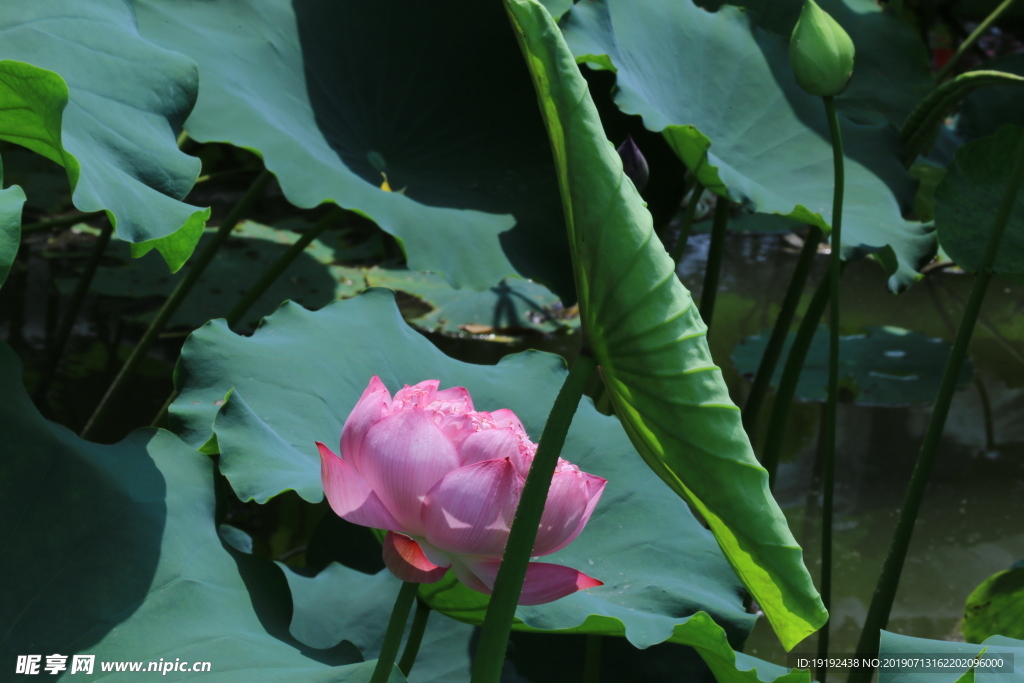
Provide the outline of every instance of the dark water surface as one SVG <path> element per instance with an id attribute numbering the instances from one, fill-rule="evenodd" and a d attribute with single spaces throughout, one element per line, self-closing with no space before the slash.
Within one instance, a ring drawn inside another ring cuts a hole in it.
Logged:
<path id="1" fill-rule="evenodd" d="M 974 379 L 955 395 L 887 630 L 925 638 L 962 640 L 959 627 L 966 597 L 987 577 L 1024 558 L 1024 284 L 998 279 L 991 284 L 969 351 L 975 367 Z M 867 407 L 847 403 L 839 406 L 831 650 L 836 653 L 853 653 L 919 447 L 930 417 L 931 405 Z M 729 356 L 737 342 L 772 325 L 798 254 L 777 235 L 730 234 L 710 338 L 713 357 L 722 366 L 734 400 L 741 405 L 751 385 L 736 370 Z M 856 334 L 871 326 L 897 326 L 951 341 L 973 278 L 959 272 L 935 272 L 898 296 L 885 290 L 886 275 L 879 264 L 866 260 L 850 265 L 842 280 L 842 334 Z M 820 569 L 819 503 L 813 478 L 821 405 L 799 402 L 792 410 L 776 494 L 817 582 Z M 679 273 L 699 301 L 709 235 L 693 235 Z M 765 620 L 760 619 L 744 651 L 783 664 L 786 655 Z M 819 253 L 803 305 L 824 273 L 828 256 Z M 762 439 L 770 408 L 770 399 L 761 415 L 759 435 Z M 816 647 L 813 636 L 797 651 L 813 651 Z"/>

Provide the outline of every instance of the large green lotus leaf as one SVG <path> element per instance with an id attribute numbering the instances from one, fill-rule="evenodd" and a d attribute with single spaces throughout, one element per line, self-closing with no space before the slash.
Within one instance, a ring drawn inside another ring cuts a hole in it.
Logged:
<path id="1" fill-rule="evenodd" d="M 993 134 L 1003 125 L 1014 125 L 1024 127 L 1024 87 L 1015 84 L 986 87 L 970 93 L 963 100 L 956 121 L 956 133 L 968 141 Z M 984 65 L 986 69 L 1003 72 L 1024 77 L 1024 54 L 1016 54 L 989 61 Z"/>
<path id="2" fill-rule="evenodd" d="M 973 677 L 967 671 L 972 668 L 968 665 L 950 668 L 922 670 L 919 666 L 900 669 L 879 669 L 879 683 L 1024 683 L 1024 669 L 1020 666 L 1024 653 L 1024 641 L 1001 636 L 992 636 L 980 644 L 975 644 L 943 640 L 933 640 L 902 635 L 882 630 L 880 636 L 880 657 L 907 658 L 920 657 L 969 660 L 984 652 L 984 659 L 1004 657 L 1004 662 L 1015 660 L 1010 671 L 997 672 L 980 668 L 972 671 Z"/>
<path id="3" fill-rule="evenodd" d="M 653 471 L 704 517 L 729 561 L 765 613 L 787 650 L 818 628 L 828 617 L 802 560 L 802 553 L 768 488 L 766 471 L 758 465 L 719 368 L 713 363 L 706 339 L 706 329 L 688 292 L 675 275 L 675 264 L 654 234 L 652 220 L 633 184 L 625 179 L 620 158 L 607 141 L 586 84 L 554 22 L 539 4 L 530 0 L 509 0 L 506 4 L 534 79 L 547 123 L 560 178 L 585 336 L 599 365 L 615 409 L 636 448 Z"/>
<path id="4" fill-rule="evenodd" d="M 693 646 L 708 665 L 718 683 L 755 683 L 773 681 L 780 683 L 810 683 L 809 673 L 805 670 L 790 670 L 733 650 L 724 630 L 704 612 L 699 612 L 676 625 L 668 642 Z M 474 624 L 482 624 L 486 613 L 487 597 L 464 586 L 449 573 L 440 583 L 422 585 L 420 594 L 437 609 Z M 591 615 L 578 627 L 557 629 L 559 633 L 584 633 L 608 636 L 623 636 L 624 632 L 622 623 L 602 615 Z M 530 613 L 544 611 L 537 608 L 520 608 L 517 613 L 513 628 L 522 631 L 544 631 L 549 622 L 542 615 Z"/>
<path id="5" fill-rule="evenodd" d="M 961 627 L 965 640 L 978 644 L 993 635 L 1000 635 L 1024 640 L 1024 562 L 1019 562 L 1018 566 L 994 574 L 981 583 L 968 597 L 965 604 L 963 621 Z"/>
<path id="6" fill-rule="evenodd" d="M 794 82 L 784 37 L 759 29 L 746 11 L 727 6 L 712 14 L 690 3 L 671 0 L 598 0 L 574 5 L 563 21 L 566 41 L 579 61 L 616 69 L 616 103 L 623 112 L 641 115 L 647 128 L 661 132 L 685 164 L 698 175 L 705 186 L 757 212 L 780 214 L 830 230 L 833 192 L 833 153 L 821 99 L 805 94 Z M 886 252 L 881 260 L 890 271 L 889 288 L 900 291 L 919 277 L 918 268 L 934 254 L 935 242 L 930 227 L 902 219 L 902 212 L 912 206 L 915 183 L 902 165 L 900 139 L 894 127 L 862 125 L 841 117 L 845 147 L 846 189 L 843 218 L 843 258 L 850 259 L 869 253 Z"/>
<path id="7" fill-rule="evenodd" d="M 449 358 L 402 321 L 390 290 L 373 289 L 351 300 L 335 303 L 313 314 L 290 302 L 268 318 L 250 338 L 230 333 L 219 320 L 197 330 L 184 345 L 175 377 L 181 393 L 171 408 L 172 425 L 192 446 L 220 452 L 219 466 L 240 498 L 262 502 L 290 488 L 309 502 L 323 500 L 316 440 L 337 444 L 346 418 L 374 373 L 392 390 L 427 379 L 439 379 L 443 386 L 466 386 L 479 410 L 513 409 L 534 439 L 539 436 L 566 372 L 562 358 L 546 353 L 528 352 L 507 357 L 497 366 L 472 365 Z M 520 619 L 538 629 L 589 632 L 588 619 L 642 647 L 671 639 L 676 628 L 699 609 L 711 613 L 734 638 L 742 639 L 754 619 L 741 607 L 741 586 L 710 534 L 694 518 L 685 503 L 664 486 L 639 460 L 616 419 L 599 414 L 588 400 L 582 403 L 574 421 L 562 456 L 610 482 L 588 526 L 577 541 L 551 557 L 551 561 L 577 567 L 607 584 L 543 606 L 519 608 Z"/>
<path id="8" fill-rule="evenodd" d="M 20 244 L 22 207 L 26 199 L 23 191 L 17 186 L 12 186 L 0 191 L 0 286 L 4 283 L 12 267 Z M 0 178 L 2 178 L 2 167 L 0 167 Z"/>
<path id="9" fill-rule="evenodd" d="M 134 244 L 168 237 L 188 224 L 201 224 L 210 214 L 181 201 L 193 186 L 200 169 L 199 160 L 180 152 L 175 139 L 195 102 L 199 82 L 194 61 L 164 49 L 139 36 L 130 0 L 97 0 L 85 3 L 54 0 L 11 4 L 0 19 L 0 60 L 21 60 L 0 62 L 0 138 L 25 146 L 65 167 L 72 188 L 74 205 L 84 211 L 106 210 L 116 225 L 116 236 Z M 173 271 L 183 261 L 179 252 L 195 247 L 195 230 L 155 244 L 164 253 Z"/>
<path id="10" fill-rule="evenodd" d="M 1005 193 L 1019 142 L 1024 132 L 1024 128 L 1004 125 L 996 134 L 965 145 L 956 151 L 953 163 L 935 191 L 935 223 L 943 249 L 955 262 L 966 270 L 976 272 L 981 265 L 988 238 L 993 228 L 997 210 Z M 998 274 L 1018 278 L 1024 276 L 1024 191 L 1019 189 L 997 253 L 993 270 Z"/>
<path id="11" fill-rule="evenodd" d="M 293 597 L 294 609 L 290 631 L 299 641 L 311 647 L 324 648 L 334 647 L 344 639 L 354 644 L 367 659 L 375 658 L 380 650 L 392 608 L 402 583 L 386 569 L 370 576 L 333 562 L 315 577 L 304 577 L 287 568 L 283 568 Z M 474 627 L 439 613 L 432 613 L 428 619 L 427 626 L 415 664 L 408 678 L 411 683 L 468 683 L 470 671 L 470 639 Z"/>
<path id="12" fill-rule="evenodd" d="M 13 666 L 14 654 L 94 654 L 96 675 L 104 662 L 126 661 L 212 662 L 211 672 L 202 674 L 204 681 L 316 681 L 326 683 L 368 680 L 367 666 L 349 645 L 318 652 L 301 645 L 286 633 L 292 607 L 287 583 L 274 563 L 228 551 L 220 542 L 214 523 L 213 464 L 166 431 L 140 430 L 114 446 L 92 444 L 40 416 L 22 387 L 18 359 L 6 345 L 0 345 L 0 422 L 6 445 L 0 471 L 0 513 L 4 517 L 5 590 L 0 597 L 0 651 L 6 653 L 4 666 Z M 139 674 L 127 672 L 104 680 L 131 680 Z M 163 680 L 191 678 L 187 673 L 169 672 Z"/>
<path id="13" fill-rule="evenodd" d="M 903 406 L 934 401 L 937 396 L 943 370 L 951 348 L 948 342 L 896 327 L 869 327 L 864 333 L 840 337 L 840 364 L 839 368 L 842 399 L 866 406 Z M 820 325 L 813 339 L 795 393 L 801 400 L 823 402 L 827 400 L 829 345 L 827 325 Z M 759 334 L 742 340 L 734 349 L 732 357 L 739 373 L 753 379 L 771 331 L 767 330 Z M 962 367 L 957 385 L 960 389 L 970 381 L 973 369 L 969 359 Z M 789 333 L 781 357 L 787 357 L 796 333 Z M 771 385 L 777 387 L 783 371 L 782 367 L 777 367 Z"/>
<path id="14" fill-rule="evenodd" d="M 403 242 L 411 269 L 443 273 L 453 285 L 485 289 L 512 273 L 543 281 L 568 300 L 573 300 L 562 220 L 548 145 L 527 75 L 498 4 L 473 0 L 427 3 L 405 0 L 370 3 L 315 0 L 137 0 L 141 34 L 199 61 L 202 78 L 198 103 L 185 128 L 199 141 L 224 141 L 259 151 L 291 203 L 308 208 L 329 200 L 365 214 Z M 394 192 L 381 191 L 383 172 Z"/>
<path id="15" fill-rule="evenodd" d="M 352 642 L 369 658 L 377 655 L 392 604 L 402 583 L 385 569 L 372 577 L 334 563 L 313 578 L 285 570 L 296 605 L 290 632 L 307 645 L 330 648 L 344 638 Z M 672 640 L 689 643 L 698 648 L 720 683 L 757 683 L 767 681 L 779 683 L 797 683 L 809 681 L 807 672 L 789 670 L 732 650 L 721 628 L 702 612 L 676 627 Z M 408 679 L 413 683 L 464 683 L 469 681 L 471 626 L 436 612 L 430 616 L 419 655 Z M 420 593 L 471 623 L 482 624 L 487 602 L 486 596 L 467 589 L 449 576 L 440 584 L 423 586 Z M 591 617 L 592 631 L 621 636 L 621 625 L 612 622 L 601 624 Z M 537 630 L 517 619 L 518 629 L 529 632 Z M 361 633 L 354 630 L 348 622 L 353 620 L 365 627 Z M 566 632 L 584 632 L 589 629 L 571 629 Z M 346 619 L 353 611 L 361 616 Z"/>
<path id="16" fill-rule="evenodd" d="M 441 275 L 395 268 L 339 266 L 334 263 L 361 259 L 362 245 L 350 249 L 332 246 L 331 234 L 313 241 L 244 316 L 239 327 L 251 329 L 285 300 L 293 300 L 313 310 L 337 299 L 350 298 L 369 287 L 382 286 L 409 294 L 406 316 L 410 323 L 425 331 L 455 334 L 493 332 L 520 333 L 525 330 L 549 333 L 577 328 L 579 318 L 567 316 L 557 297 L 540 284 L 512 277 L 484 291 L 453 288 Z M 196 284 L 197 295 L 188 297 L 170 320 L 169 326 L 197 327 L 211 319 L 225 316 L 239 299 L 300 235 L 290 230 L 247 221 L 239 224 Z M 170 276 L 147 259 L 130 260 L 127 246 L 116 244 L 108 248 L 106 263 L 97 270 L 90 290 L 111 297 L 151 298 L 154 307 L 138 315 L 141 320 L 150 321 L 161 303 L 172 291 L 180 278 Z M 69 292 L 76 281 L 68 279 L 58 285 Z M 211 239 L 214 231 L 208 231 L 199 244 Z"/>

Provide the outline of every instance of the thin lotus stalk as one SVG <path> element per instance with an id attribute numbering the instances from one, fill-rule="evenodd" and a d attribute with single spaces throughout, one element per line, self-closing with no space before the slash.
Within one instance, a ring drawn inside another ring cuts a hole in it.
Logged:
<path id="1" fill-rule="evenodd" d="M 154 427 L 167 427 L 167 421 L 170 407 L 178 395 L 177 389 L 173 389 L 170 393 L 161 408 L 151 422 L 149 426 Z"/>
<path id="2" fill-rule="evenodd" d="M 979 314 L 977 324 L 983 328 L 1001 348 L 1005 352 L 1010 355 L 1017 361 L 1024 364 L 1024 355 L 1014 342 L 1007 338 L 1000 329 L 985 317 Z M 966 309 L 966 304 L 953 290 L 949 288 L 938 279 L 936 283 L 949 299 L 962 309 Z"/>
<path id="3" fill-rule="evenodd" d="M 839 381 L 839 352 L 841 251 L 841 224 L 845 182 L 844 175 L 844 156 L 842 136 L 833 96 L 827 96 L 823 98 L 828 119 L 833 149 L 834 171 L 834 190 L 830 241 L 831 249 L 829 268 L 829 347 L 828 396 L 825 416 L 824 451 L 822 474 L 823 497 L 822 516 L 821 577 L 819 591 L 825 609 L 830 610 L 832 579 L 832 540 L 834 504 L 834 470 L 836 447 L 836 433 Z M 830 619 L 822 625 L 818 635 L 818 657 L 820 661 L 827 661 L 830 633 Z M 826 665 L 820 665 L 816 672 L 818 683 L 825 683 L 828 669 Z"/>
<path id="4" fill-rule="evenodd" d="M 145 356 L 165 326 L 193 287 L 220 247 L 260 195 L 273 176 L 269 171 L 264 170 L 253 183 L 240 201 L 233 208 L 212 238 L 190 266 L 131 353 L 81 432 L 82 438 L 90 438 L 94 433 L 128 379 Z"/>
<path id="5" fill-rule="evenodd" d="M 432 610 L 423 599 L 416 598 L 416 610 L 413 617 L 413 621 L 404 651 L 399 662 L 399 668 L 404 675 L 408 677 L 416 660 L 429 617 Z"/>
<path id="6" fill-rule="evenodd" d="M 682 257 L 691 232 L 697 208 L 704 191 L 704 186 L 700 181 L 696 181 L 694 186 L 690 194 L 690 198 L 685 211 L 678 238 L 670 255 L 674 262 L 678 265 Z"/>
<path id="7" fill-rule="evenodd" d="M 326 230 L 337 223 L 340 217 L 347 212 L 338 206 L 317 221 L 308 229 L 262 274 L 260 278 L 239 300 L 225 318 L 229 327 L 234 328 L 243 318 L 249 310 L 267 290 L 288 268 L 309 245 Z"/>
<path id="8" fill-rule="evenodd" d="M 743 407 L 742 418 L 745 430 L 750 438 L 754 438 L 757 420 L 791 326 L 803 292 L 806 286 L 823 233 L 819 227 L 812 226 L 808 232 L 786 291 L 780 311 L 777 317 L 754 378 L 750 392 Z"/>
<path id="9" fill-rule="evenodd" d="M 916 521 L 937 449 L 941 438 L 965 357 L 989 283 L 993 275 L 993 267 L 1000 242 L 1006 230 L 1017 193 L 1024 179 L 1024 136 L 1015 151 L 1017 156 L 995 218 L 982 261 L 977 273 L 950 352 L 931 417 L 898 517 L 893 537 L 860 637 L 857 652 L 871 656 L 879 651 L 879 634 L 887 625 Z M 873 669 L 853 670 L 848 680 L 852 683 L 867 683 L 871 678 Z"/>
<path id="10" fill-rule="evenodd" d="M 938 82 L 943 81 L 952 71 L 963 56 L 978 40 L 1017 0 L 1005 0 L 994 9 L 975 29 L 961 44 L 946 64 L 941 68 L 936 77 Z"/>
<path id="11" fill-rule="evenodd" d="M 705 324 L 711 328 L 721 267 L 724 255 L 730 205 L 728 199 L 719 196 L 714 213 L 712 234 L 708 258 L 702 290 L 699 311 Z"/>
<path id="12" fill-rule="evenodd" d="M 822 316 L 829 300 L 830 280 L 827 276 L 820 282 L 797 331 L 783 370 L 770 415 L 764 450 L 762 456 L 762 464 L 768 472 L 770 489 L 774 489 L 777 471 L 790 410 L 806 357 Z"/>
<path id="13" fill-rule="evenodd" d="M 386 632 L 382 648 L 378 656 L 377 663 L 369 683 L 386 683 L 391 676 L 401 643 L 411 607 L 416 597 L 419 584 L 412 582 L 404 582 L 396 599 Z"/>
<path id="14" fill-rule="evenodd" d="M 472 683 L 499 683 L 510 631 L 556 465 L 569 428 L 591 374 L 598 365 L 584 348 L 573 365 L 560 390 L 543 431 L 513 521 L 484 621 L 472 673 Z"/>
<path id="15" fill-rule="evenodd" d="M 603 636 L 593 634 L 589 634 L 586 639 L 586 645 L 583 678 L 583 683 L 600 683 L 601 650 L 603 641 Z"/>
<path id="16" fill-rule="evenodd" d="M 113 233 L 113 226 L 108 220 L 96 240 L 93 250 L 80 276 L 67 308 L 47 354 L 47 361 L 33 396 L 34 401 L 38 404 L 46 399 L 52 384 L 75 322 L 100 262 Z"/>

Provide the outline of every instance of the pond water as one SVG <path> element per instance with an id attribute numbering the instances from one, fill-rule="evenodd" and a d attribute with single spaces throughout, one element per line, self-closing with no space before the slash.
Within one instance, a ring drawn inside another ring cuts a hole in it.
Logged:
<path id="1" fill-rule="evenodd" d="M 966 597 L 985 578 L 1024 557 L 1024 284 L 996 279 L 990 287 L 969 352 L 975 367 L 973 379 L 956 394 L 914 535 L 888 629 L 917 637 L 962 640 L 959 625 Z M 846 403 L 839 406 L 831 650 L 836 653 L 853 653 L 920 444 L 930 418 L 931 406 L 873 407 Z M 742 339 L 772 326 L 798 254 L 780 235 L 729 234 L 710 339 L 713 356 L 722 368 L 735 401 L 741 405 L 750 386 L 730 360 L 733 348 Z M 851 264 L 842 278 L 842 334 L 855 334 L 874 326 L 897 326 L 952 341 L 973 277 L 952 271 L 937 271 L 898 296 L 887 292 L 885 274 L 879 264 L 865 260 Z M 818 582 L 820 570 L 819 502 L 814 476 L 821 405 L 808 402 L 794 405 L 775 494 Z M 698 301 L 710 235 L 692 235 L 679 273 Z M 763 618 L 747 641 L 746 653 L 783 664 L 786 655 Z M 803 305 L 826 270 L 828 256 L 819 253 Z M 770 408 L 770 399 L 761 415 L 759 435 L 762 439 Z M 811 653 L 817 648 L 813 637 L 796 649 Z"/>

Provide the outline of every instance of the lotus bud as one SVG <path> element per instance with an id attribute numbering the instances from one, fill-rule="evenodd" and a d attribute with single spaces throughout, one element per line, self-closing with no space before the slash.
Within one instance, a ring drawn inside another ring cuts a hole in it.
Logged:
<path id="1" fill-rule="evenodd" d="M 800 87 L 812 95 L 827 97 L 836 96 L 844 91 L 852 76 L 855 52 L 852 40 L 844 29 L 812 0 L 805 0 L 801 14 L 791 36 L 789 51 L 790 62 Z"/>
<path id="2" fill-rule="evenodd" d="M 639 193 L 643 191 L 649 179 L 649 169 L 647 161 L 633 140 L 631 136 L 627 136 L 626 140 L 616 149 L 623 162 L 623 170 L 633 183 Z"/>

